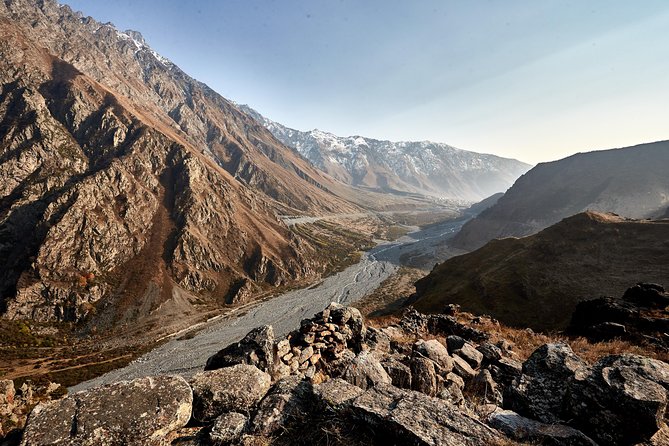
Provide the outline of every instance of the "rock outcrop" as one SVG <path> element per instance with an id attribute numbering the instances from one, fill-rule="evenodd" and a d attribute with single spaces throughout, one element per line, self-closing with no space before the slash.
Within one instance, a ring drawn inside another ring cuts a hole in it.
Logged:
<path id="1" fill-rule="evenodd" d="M 669 332 L 669 321 L 666 317 L 667 313 L 666 309 L 669 304 L 669 295 L 661 285 L 650 283 L 639 283 L 627 289 L 622 298 L 604 297 L 581 302 L 576 306 L 567 331 L 573 334 L 583 336 L 595 342 L 622 339 L 637 344 L 649 343 L 664 350 L 669 350 L 669 338 L 666 333 Z"/>

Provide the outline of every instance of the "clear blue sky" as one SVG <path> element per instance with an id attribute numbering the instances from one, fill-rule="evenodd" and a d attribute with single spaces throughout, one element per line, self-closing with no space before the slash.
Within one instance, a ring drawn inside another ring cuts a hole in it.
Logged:
<path id="1" fill-rule="evenodd" d="M 669 138 L 669 0 L 524 0 L 231 0 L 211 1 L 161 0 L 65 0 L 72 8 L 103 22 L 111 21 L 120 29 L 138 29 L 154 49 L 229 99 L 252 106 L 267 117 L 299 130 L 317 128 L 345 136 L 357 134 L 381 139 L 441 141 L 466 149 L 512 157 L 533 163 L 560 158 L 581 151 L 625 146 Z"/>

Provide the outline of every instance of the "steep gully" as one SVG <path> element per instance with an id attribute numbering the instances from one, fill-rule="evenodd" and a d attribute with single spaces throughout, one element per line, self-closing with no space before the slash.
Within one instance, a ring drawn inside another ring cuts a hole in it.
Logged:
<path id="1" fill-rule="evenodd" d="M 271 324 L 279 337 L 298 327 L 302 319 L 311 317 L 332 302 L 348 304 L 360 299 L 372 292 L 404 263 L 403 259 L 415 257 L 414 253 L 435 252 L 435 245 L 454 235 L 467 220 L 450 221 L 412 232 L 394 242 L 383 243 L 364 254 L 359 262 L 315 285 L 302 289 L 290 291 L 252 307 L 245 313 L 234 312 L 212 321 L 194 336 L 188 339 L 175 337 L 124 367 L 73 387 L 69 391 L 77 391 L 103 384 L 145 376 L 164 374 L 176 374 L 188 376 L 202 369 L 207 359 L 223 347 L 237 341 L 254 328 L 266 324 Z M 442 257 L 432 261 L 446 260 Z"/>

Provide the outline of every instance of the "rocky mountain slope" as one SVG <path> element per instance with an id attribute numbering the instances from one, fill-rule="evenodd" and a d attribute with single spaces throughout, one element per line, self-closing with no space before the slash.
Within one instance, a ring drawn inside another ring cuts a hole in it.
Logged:
<path id="1" fill-rule="evenodd" d="M 258 327 L 237 343 L 225 347 L 209 360 L 206 369 L 187 379 L 179 376 L 155 376 L 114 383 L 38 404 L 31 412 L 21 436 L 20 427 L 9 434 L 24 446 L 49 444 L 142 445 L 294 445 L 303 444 L 356 445 L 494 446 L 538 444 L 564 446 L 628 445 L 653 446 L 668 444 L 667 403 L 669 396 L 669 364 L 659 360 L 632 354 L 598 355 L 590 364 L 564 343 L 544 343 L 521 362 L 515 344 L 484 329 L 482 320 L 461 313 L 427 316 L 411 310 L 395 323 L 379 328 L 369 327 L 355 308 L 332 304 L 286 337 L 275 339 L 271 325 Z M 14 383 L 0 380 L 0 398 L 11 402 L 5 407 L 10 415 L 21 410 L 13 401 Z M 487 319 L 485 327 L 495 327 L 495 322 Z"/>
<path id="2" fill-rule="evenodd" d="M 629 220 L 609 214 L 587 212 L 570 217 L 532 236 L 494 240 L 474 252 L 452 258 L 435 267 L 430 274 L 416 283 L 415 307 L 423 311 L 441 312 L 446 304 L 459 304 L 466 310 L 481 314 L 489 314 L 508 324 L 541 329 L 562 329 L 566 327 L 578 302 L 606 295 L 616 295 L 629 284 L 637 281 L 667 283 L 669 278 L 669 220 L 647 221 Z"/>
<path id="3" fill-rule="evenodd" d="M 495 205 L 467 224 L 453 240 L 452 245 L 459 248 L 472 250 L 482 246 L 490 239 L 512 236 L 523 236 L 535 233 L 569 216 L 588 210 L 616 213 L 625 217 L 641 219 L 662 216 L 669 202 L 669 177 L 666 173 L 666 168 L 669 164 L 669 140 L 626 148 L 577 154 L 558 161 L 539 164 L 520 178 Z"/>
<path id="4" fill-rule="evenodd" d="M 342 186 L 277 141 L 266 129 L 203 84 L 196 81 L 148 47 L 138 32 L 120 32 L 111 25 L 99 23 L 52 1 L 10 0 L 0 3 L 0 259 L 0 310 L 6 317 L 72 321 L 95 315 L 97 326 L 131 321 L 155 311 L 164 319 L 194 312 L 199 303 L 239 302 L 264 283 L 274 286 L 318 276 L 330 259 L 327 247 L 295 234 L 278 219 L 279 214 L 361 212 L 360 208 L 334 194 L 333 189 Z M 335 238 L 337 245 L 346 246 L 347 241 Z"/>
<path id="5" fill-rule="evenodd" d="M 403 193 L 415 193 L 443 198 L 471 201 L 479 201 L 493 194 L 505 191 L 517 178 L 532 167 L 516 160 L 461 150 L 444 144 L 429 142 L 400 142 L 382 141 L 358 136 L 342 137 L 318 130 L 306 132 L 291 129 L 266 118 L 246 105 L 240 107 L 271 131 L 274 136 L 288 146 L 293 148 L 320 169 L 345 183 L 388 192 Z"/>

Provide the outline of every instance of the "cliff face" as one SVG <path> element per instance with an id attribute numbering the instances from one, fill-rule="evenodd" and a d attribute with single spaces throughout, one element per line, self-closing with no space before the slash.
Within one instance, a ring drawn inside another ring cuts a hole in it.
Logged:
<path id="1" fill-rule="evenodd" d="M 589 210 L 601 212 L 613 212 L 625 217 L 640 219 L 658 217 L 664 213 L 669 201 L 669 179 L 665 171 L 669 161 L 669 140 L 619 149 L 580 153 L 558 161 L 539 164 L 520 178 L 494 206 L 484 211 L 475 219 L 467 223 L 452 242 L 453 246 L 469 250 L 477 249 L 491 239 L 513 236 L 519 237 L 533 234 L 569 216 Z"/>
<path id="2" fill-rule="evenodd" d="M 304 211 L 315 213 L 359 211 L 356 207 L 329 192 L 327 179 L 273 138 L 271 134 L 224 99 L 152 51 L 137 33 L 121 33 L 112 27 L 78 15 L 52 1 L 33 2 L 18 0 L 0 3 L 0 259 L 0 303 L 6 317 L 41 320 L 77 320 L 93 311 L 113 319 L 134 318 L 148 313 L 170 300 L 228 302 L 242 300 L 261 283 L 277 285 L 318 275 L 325 260 L 309 242 L 293 234 L 276 215 Z"/>

